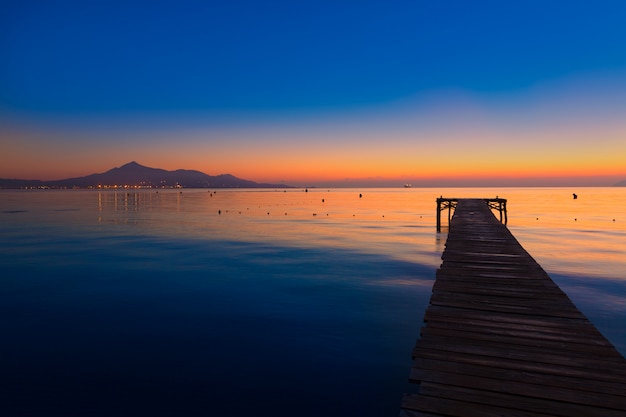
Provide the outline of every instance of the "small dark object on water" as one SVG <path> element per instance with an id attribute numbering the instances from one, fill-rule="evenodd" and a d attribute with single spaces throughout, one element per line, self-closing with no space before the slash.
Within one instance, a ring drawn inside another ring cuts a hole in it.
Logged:
<path id="1" fill-rule="evenodd" d="M 362 194 L 359 194 L 359 198 L 362 198 Z"/>
<path id="2" fill-rule="evenodd" d="M 576 193 L 573 193 L 573 199 L 577 199 L 578 197 Z"/>

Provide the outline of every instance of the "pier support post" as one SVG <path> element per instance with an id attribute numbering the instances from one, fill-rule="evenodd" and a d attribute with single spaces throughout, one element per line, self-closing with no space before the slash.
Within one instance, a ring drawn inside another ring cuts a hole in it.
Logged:
<path id="1" fill-rule="evenodd" d="M 436 231 L 439 232 L 441 231 L 441 203 L 442 199 L 441 198 L 437 198 L 436 225 Z"/>
<path id="2" fill-rule="evenodd" d="M 507 225 L 508 221 L 507 210 L 506 204 L 506 200 L 505 199 L 502 203 L 504 212 L 504 225 Z"/>

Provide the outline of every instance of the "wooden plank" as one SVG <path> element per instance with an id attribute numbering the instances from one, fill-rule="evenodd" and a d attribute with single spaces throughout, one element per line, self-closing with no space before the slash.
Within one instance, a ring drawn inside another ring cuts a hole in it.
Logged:
<path id="1" fill-rule="evenodd" d="M 447 300 L 457 303 L 467 303 L 468 308 L 482 310 L 481 306 L 485 306 L 484 310 L 488 310 L 487 306 L 492 304 L 501 306 L 512 307 L 522 307 L 527 308 L 538 313 L 551 312 L 561 317 L 585 318 L 585 316 L 578 311 L 573 309 L 569 304 L 569 299 L 563 294 L 558 294 L 551 298 L 538 298 L 501 296 L 490 294 L 481 294 L 460 292 L 440 291 L 433 291 L 431 301 L 434 305 Z"/>
<path id="2" fill-rule="evenodd" d="M 626 379 L 626 364 L 614 357 L 597 357 L 593 355 L 578 354 L 574 351 L 549 351 L 545 349 L 494 342 L 487 343 L 469 339 L 429 335 L 416 342 L 416 349 L 435 349 L 443 351 L 463 353 L 499 358 L 537 362 L 558 365 L 566 367 L 587 368 L 593 371 L 600 371 L 608 375 L 615 375 Z"/>
<path id="3" fill-rule="evenodd" d="M 456 362 L 456 357 L 441 359 L 417 358 L 413 364 L 413 369 L 424 369 L 484 377 L 495 378 L 546 386 L 554 386 L 593 393 L 608 394 L 619 396 L 626 392 L 626 380 L 621 382 L 609 382 L 596 379 L 586 374 L 584 378 L 560 375 L 530 370 L 515 366 L 507 366 L 501 363 L 494 363 L 476 364 L 461 360 Z"/>
<path id="4" fill-rule="evenodd" d="M 597 345 L 614 348 L 604 337 L 595 337 L 599 334 L 595 328 L 589 329 L 589 326 L 570 326 L 562 328 L 544 326 L 546 327 L 531 326 L 524 324 L 501 322 L 494 320 L 476 320 L 471 318 L 467 318 L 452 316 L 441 316 L 430 313 L 425 319 L 426 324 L 445 328 L 470 330 L 481 332 L 497 332 L 497 334 L 517 336 L 521 337 L 536 338 L 567 342 L 571 340 L 575 343 Z"/>
<path id="5" fill-rule="evenodd" d="M 456 271 L 444 270 L 437 270 L 436 275 L 436 279 L 443 282 L 460 284 L 464 283 L 472 287 L 477 286 L 481 287 L 502 286 L 532 290 L 539 292 L 543 292 L 540 288 L 560 294 L 562 290 L 552 282 L 543 277 L 532 274 L 520 275 L 500 274 L 496 276 L 492 274 L 478 274 L 464 273 L 460 274 Z"/>
<path id="6" fill-rule="evenodd" d="M 481 301 L 465 297 L 458 297 L 451 295 L 446 295 L 439 293 L 433 293 L 431 299 L 431 303 L 435 305 L 468 309 L 473 310 L 524 314 L 532 316 L 546 316 L 566 318 L 585 318 L 578 310 L 572 310 L 568 311 L 556 308 L 550 308 L 550 306 L 544 306 L 544 308 L 535 307 L 531 305 L 518 305 L 508 304 L 504 302 L 489 302 L 489 300 Z"/>
<path id="7" fill-rule="evenodd" d="M 444 264 L 436 272 L 436 276 L 451 276 L 449 277 L 461 276 L 490 279 L 507 279 L 511 281 L 517 280 L 529 284 L 541 282 L 550 286 L 550 284 L 542 281 L 546 281 L 546 275 L 543 275 L 537 272 L 530 273 L 517 270 L 506 272 L 491 270 L 482 271 L 448 267 Z"/>
<path id="8" fill-rule="evenodd" d="M 517 269 L 513 269 L 509 271 L 497 271 L 492 269 L 480 270 L 470 270 L 466 268 L 448 266 L 444 263 L 436 272 L 437 277 L 444 275 L 453 277 L 458 276 L 465 276 L 469 277 L 501 279 L 518 280 L 524 282 L 532 283 L 536 280 L 549 285 L 549 283 L 544 282 L 548 276 L 538 271 L 534 271 L 531 273 L 521 271 Z"/>
<path id="9" fill-rule="evenodd" d="M 550 338 L 540 337 L 541 335 L 531 334 L 526 337 L 518 333 L 512 334 L 490 329 L 478 328 L 465 328 L 429 325 L 422 328 L 420 336 L 425 337 L 431 335 L 452 338 L 465 339 L 487 343 L 507 343 L 516 345 L 520 347 L 526 346 L 544 349 L 558 350 L 562 352 L 580 352 L 586 356 L 590 354 L 606 356 L 614 353 L 612 346 L 608 346 L 601 344 L 585 343 L 581 343 L 577 340 L 555 340 L 555 337 Z"/>
<path id="10" fill-rule="evenodd" d="M 533 340 L 533 339 L 579 345 L 583 345 L 583 349 L 605 348 L 616 352 L 613 346 L 605 338 L 586 337 L 582 337 L 580 332 L 581 326 L 576 329 L 569 329 L 566 331 L 546 331 L 534 329 L 527 326 L 521 327 L 513 327 L 506 325 L 497 326 L 498 323 L 462 320 L 446 317 L 438 320 L 430 320 L 427 327 L 422 329 L 443 329 L 456 332 L 458 331 L 465 332 L 469 331 L 474 333 L 513 337 L 519 339 Z"/>
<path id="11" fill-rule="evenodd" d="M 510 284 L 503 284 L 497 283 L 487 286 L 472 285 L 473 281 L 463 283 L 444 279 L 441 279 L 436 281 L 433 287 L 433 292 L 459 293 L 468 295 L 473 294 L 487 296 L 530 299 L 535 300 L 553 300 L 558 297 L 565 297 L 564 295 L 552 288 L 548 287 L 523 287 L 516 289 Z"/>
<path id="12" fill-rule="evenodd" d="M 476 280 L 470 279 L 465 281 L 450 279 L 446 279 L 446 277 L 441 277 L 433 284 L 433 291 L 451 292 L 467 294 L 471 294 L 517 298 L 546 299 L 554 299 L 560 297 L 567 298 L 561 291 L 556 288 L 549 286 L 537 286 L 537 285 L 526 287 L 525 285 L 516 287 L 515 283 L 507 282 L 509 283 L 495 282 L 489 285 L 481 285 L 480 280 Z"/>
<path id="13" fill-rule="evenodd" d="M 618 383 L 622 384 L 626 380 L 623 374 L 611 375 L 601 370 L 593 369 L 582 367 L 564 366 L 561 364 L 557 364 L 534 361 L 528 357 L 524 360 L 519 358 L 515 358 L 488 356 L 470 352 L 458 352 L 441 350 L 434 348 L 426 348 L 416 347 L 413 352 L 414 363 L 420 359 L 433 359 L 446 361 L 480 365 L 496 368 L 516 369 L 523 371 L 542 373 L 564 377 L 580 378 L 585 380 L 604 381 L 608 383 Z"/>
<path id="14" fill-rule="evenodd" d="M 480 390 L 473 387 L 460 387 L 444 385 L 433 383 L 422 383 L 420 393 L 424 395 L 493 406 L 501 406 L 505 404 L 510 408 L 514 410 L 526 410 L 531 412 L 540 413 L 550 410 L 551 415 L 566 417 L 578 416 L 597 417 L 623 417 L 623 412 L 609 408 L 604 404 L 591 406 L 584 404 L 572 404 L 564 401 L 530 398 L 498 392 Z"/>
<path id="15" fill-rule="evenodd" d="M 589 332 L 593 335 L 601 336 L 600 332 L 594 327 L 586 326 L 589 322 L 586 318 L 570 318 L 539 316 L 532 316 L 503 312 L 499 313 L 476 310 L 470 310 L 459 308 L 445 307 L 430 305 L 425 313 L 425 318 L 427 322 L 429 317 L 449 317 L 466 318 L 469 320 L 476 320 L 489 321 L 506 325 L 516 325 L 525 326 L 529 329 L 535 328 L 539 331 L 547 331 L 550 329 L 556 329 L 560 331 L 566 329 L 572 329 L 576 331 L 581 328 L 581 324 L 586 324 L 582 327 L 582 331 Z"/>
<path id="16" fill-rule="evenodd" d="M 624 396 L 594 393 L 557 387 L 555 386 L 547 387 L 543 385 L 532 384 L 508 380 L 482 377 L 422 369 L 414 369 L 413 375 L 423 383 L 424 381 L 450 385 L 455 387 L 474 388 L 482 390 L 508 394 L 512 398 L 517 396 L 518 402 L 506 404 L 515 409 L 528 409 L 523 403 L 542 402 L 533 399 L 553 401 L 551 410 L 558 410 L 565 403 L 574 404 L 605 409 L 619 410 L 626 413 L 626 400 Z M 580 412 L 572 415 L 587 415 Z"/>

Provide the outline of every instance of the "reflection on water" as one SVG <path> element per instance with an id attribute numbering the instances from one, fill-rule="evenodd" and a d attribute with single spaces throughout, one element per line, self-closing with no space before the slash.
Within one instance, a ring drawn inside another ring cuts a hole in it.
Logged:
<path id="1" fill-rule="evenodd" d="M 415 388 L 406 383 L 413 344 L 419 330 L 446 237 L 446 223 L 439 234 L 435 232 L 436 197 L 500 197 L 508 199 L 508 225 L 519 241 L 622 353 L 626 353 L 626 335 L 622 325 L 626 317 L 626 188 L 513 189 L 360 189 L 258 190 L 0 191 L 0 260 L 4 268 L 0 283 L 0 330 L 5 341 L 0 347 L 0 360 L 5 378 L 0 386 L 1 401 L 13 414 L 50 415 L 120 415 L 120 409 L 131 415 L 156 415 L 259 414 L 259 408 L 274 416 L 298 414 L 316 416 L 354 415 L 377 416 L 397 413 L 402 393 Z"/>
<path id="2" fill-rule="evenodd" d="M 419 241 L 422 237 L 419 228 L 428 230 L 427 236 L 432 236 L 432 223 L 435 215 L 432 200 L 434 192 L 414 193 L 391 190 L 322 190 L 312 189 L 305 192 L 301 190 L 245 190 L 223 190 L 213 191 L 199 190 L 171 191 L 97 192 L 98 222 L 102 223 L 134 225 L 128 232 L 168 237 L 207 238 L 217 236 L 226 239 L 277 243 L 310 247 L 320 246 L 352 249 L 369 253 L 382 253 L 402 259 L 415 260 L 415 251 L 439 251 L 446 240 L 437 235 L 434 248 L 431 242 Z"/>
<path id="3" fill-rule="evenodd" d="M 531 197 L 531 193 L 522 193 L 526 198 L 517 197 L 516 208 L 521 213 L 508 225 L 518 239 L 545 268 L 553 272 L 619 280 L 624 280 L 624 263 L 626 252 L 626 209 L 626 188 L 588 188 L 577 190 L 578 198 L 573 200 L 572 194 L 562 189 L 546 190 Z"/>

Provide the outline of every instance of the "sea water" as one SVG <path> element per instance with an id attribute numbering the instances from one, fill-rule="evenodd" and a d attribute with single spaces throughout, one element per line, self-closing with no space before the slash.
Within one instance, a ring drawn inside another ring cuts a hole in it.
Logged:
<path id="1" fill-rule="evenodd" d="M 436 233 L 436 197 L 499 197 L 508 199 L 508 228 L 576 304 L 624 355 L 626 351 L 626 188 L 610 188 L 406 189 L 168 190 L 0 190 L 0 336 L 0 414 L 20 416 L 241 416 L 245 415 L 362 416 L 397 415 L 402 394 L 416 389 L 408 382 L 412 348 L 419 333 L 446 238 L 447 213 L 442 214 L 444 228 Z"/>

